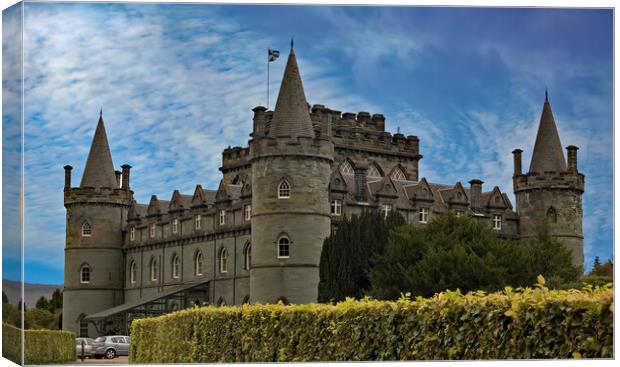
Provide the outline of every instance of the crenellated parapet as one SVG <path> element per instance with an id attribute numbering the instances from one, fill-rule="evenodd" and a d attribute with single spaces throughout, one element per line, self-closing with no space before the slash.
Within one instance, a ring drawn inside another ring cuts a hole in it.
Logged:
<path id="1" fill-rule="evenodd" d="M 585 177 L 582 173 L 562 172 L 550 172 L 552 171 L 541 174 L 533 172 L 526 174 L 515 175 L 513 178 L 514 188 L 515 193 L 531 190 L 544 189 L 571 189 L 583 193 L 585 186 Z"/>
<path id="2" fill-rule="evenodd" d="M 306 137 L 300 137 L 288 139 L 265 137 L 254 139 L 250 142 L 251 149 L 250 162 L 258 158 L 290 156 L 309 157 L 328 160 L 330 162 L 334 160 L 334 147 L 332 143 L 326 140 Z"/>
<path id="3" fill-rule="evenodd" d="M 93 187 L 83 187 L 79 188 L 66 188 L 64 192 L 64 203 L 66 207 L 73 204 L 88 204 L 92 203 L 105 204 L 115 204 L 127 206 L 130 205 L 133 199 L 133 191 L 121 188 Z"/>

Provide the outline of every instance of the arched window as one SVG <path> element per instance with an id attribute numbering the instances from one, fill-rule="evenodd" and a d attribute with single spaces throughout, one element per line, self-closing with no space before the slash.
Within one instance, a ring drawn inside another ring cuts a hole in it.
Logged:
<path id="1" fill-rule="evenodd" d="M 397 168 L 394 169 L 391 174 L 391 178 L 394 180 L 406 180 L 406 179 L 405 175 L 401 169 L 397 167 Z"/>
<path id="2" fill-rule="evenodd" d="M 203 275 L 203 267 L 204 261 L 203 254 L 199 251 L 198 251 L 195 257 L 195 274 L 196 276 L 200 276 Z"/>
<path id="3" fill-rule="evenodd" d="M 287 237 L 283 236 L 278 241 L 278 258 L 289 258 L 290 256 L 290 241 Z"/>
<path id="4" fill-rule="evenodd" d="M 250 299 L 249 295 L 247 295 L 243 298 L 242 303 L 243 304 L 248 304 L 250 300 Z"/>
<path id="5" fill-rule="evenodd" d="M 82 225 L 81 230 L 83 238 L 84 237 L 90 237 L 92 234 L 92 228 L 89 222 L 87 221 L 85 221 Z"/>
<path id="6" fill-rule="evenodd" d="M 177 232 L 178 234 L 178 223 L 179 225 L 178 219 L 174 219 L 172 223 L 172 233 L 176 234 Z"/>
<path id="7" fill-rule="evenodd" d="M 278 197 L 279 199 L 290 198 L 290 186 L 288 182 L 289 181 L 284 180 L 282 181 L 281 181 L 278 187 Z"/>
<path id="8" fill-rule="evenodd" d="M 151 281 L 155 281 L 158 279 L 159 267 L 158 261 L 154 256 L 151 261 L 150 268 L 150 277 Z"/>
<path id="9" fill-rule="evenodd" d="M 549 207 L 546 214 L 548 219 L 549 223 L 557 223 L 557 213 L 554 207 Z"/>
<path id="10" fill-rule="evenodd" d="M 377 167 L 373 164 L 368 168 L 367 172 L 367 176 L 370 177 L 381 177 L 381 175 Z"/>
<path id="11" fill-rule="evenodd" d="M 251 266 L 251 243 L 247 243 L 245 247 L 244 248 L 244 269 L 246 270 L 250 270 Z"/>
<path id="12" fill-rule="evenodd" d="M 227 262 L 228 254 L 226 249 L 224 248 L 223 247 L 220 251 L 219 256 L 219 265 L 220 273 L 227 273 Z"/>
<path id="13" fill-rule="evenodd" d="M 85 284 L 89 284 L 91 279 L 91 268 L 87 265 L 83 265 L 80 270 L 80 283 Z"/>
<path id="14" fill-rule="evenodd" d="M 174 253 L 172 260 L 172 278 L 176 278 L 175 279 L 179 278 L 180 274 L 180 258 L 175 254 Z"/>
<path id="15" fill-rule="evenodd" d="M 87 338 L 88 336 L 88 322 L 83 316 L 80 318 L 79 325 L 79 336 L 82 337 Z M 79 343 L 78 346 L 80 345 Z"/>
<path id="16" fill-rule="evenodd" d="M 346 161 L 341 164 L 340 169 L 341 174 L 346 175 L 353 175 L 354 173 L 354 171 L 351 165 L 348 161 Z"/>
<path id="17" fill-rule="evenodd" d="M 130 267 L 130 283 L 135 285 L 137 277 L 136 275 L 137 271 L 137 266 L 135 262 L 136 261 L 132 261 Z"/>
<path id="18" fill-rule="evenodd" d="M 134 241 L 135 239 L 135 228 L 133 225 L 130 229 L 130 241 Z"/>

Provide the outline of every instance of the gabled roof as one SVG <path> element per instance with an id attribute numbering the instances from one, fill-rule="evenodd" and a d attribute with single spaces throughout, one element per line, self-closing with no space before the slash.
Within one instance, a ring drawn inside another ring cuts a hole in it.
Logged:
<path id="1" fill-rule="evenodd" d="M 223 178 L 220 182 L 215 198 L 216 202 L 224 201 L 232 199 L 231 194 L 229 190 L 229 185 L 228 185 L 224 182 Z"/>
<path id="2" fill-rule="evenodd" d="M 409 199 L 416 200 L 434 200 L 434 195 L 429 184 L 426 179 L 427 178 L 423 178 L 416 184 L 410 185 L 406 187 L 406 192 Z"/>
<path id="3" fill-rule="evenodd" d="M 156 215 L 163 214 L 167 212 L 169 207 L 169 201 L 159 200 L 156 195 L 152 195 L 149 203 L 147 211 L 147 215 Z"/>
<path id="4" fill-rule="evenodd" d="M 282 80 L 270 128 L 269 135 L 274 137 L 285 136 L 298 137 L 296 136 L 314 137 L 313 127 L 305 94 L 294 50 L 291 48 L 287 63 Z"/>
<path id="5" fill-rule="evenodd" d="M 566 171 L 566 164 L 560 139 L 549 101 L 546 94 L 545 102 L 543 107 L 534 148 L 530 165 L 529 172 L 543 173 L 549 171 L 562 172 Z"/>
<path id="6" fill-rule="evenodd" d="M 134 200 L 131 205 L 128 212 L 128 218 L 141 218 L 146 216 L 147 215 L 148 205 L 143 204 L 139 204 Z"/>
<path id="7" fill-rule="evenodd" d="M 370 193 L 378 197 L 390 197 L 397 198 L 398 194 L 396 187 L 393 181 L 390 176 L 386 176 L 381 179 L 373 182 L 369 182 Z"/>
<path id="8" fill-rule="evenodd" d="M 117 182 L 114 168 L 102 115 L 99 118 L 89 153 L 80 185 L 80 187 L 93 187 L 98 188 L 103 187 L 116 188 L 119 186 Z"/>
<path id="9" fill-rule="evenodd" d="M 169 206 L 169 210 L 173 211 L 178 210 L 189 209 L 192 203 L 193 195 L 182 195 L 178 190 L 174 190 Z"/>
<path id="10" fill-rule="evenodd" d="M 453 188 L 446 188 L 438 190 L 442 198 L 445 203 L 460 204 L 468 204 L 469 202 L 468 196 L 460 181 L 458 181 Z"/>

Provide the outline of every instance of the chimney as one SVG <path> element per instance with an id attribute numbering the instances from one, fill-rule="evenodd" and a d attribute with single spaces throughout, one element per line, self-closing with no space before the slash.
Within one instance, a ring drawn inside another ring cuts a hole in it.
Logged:
<path id="1" fill-rule="evenodd" d="M 253 132 L 252 137 L 256 138 L 257 137 L 265 135 L 266 128 L 265 123 L 265 112 L 268 108 L 261 106 L 256 107 L 251 110 L 254 112 L 253 123 Z"/>
<path id="2" fill-rule="evenodd" d="M 69 165 L 65 165 L 64 167 L 65 173 L 65 180 L 64 189 L 67 190 L 71 188 L 71 172 L 73 167 Z"/>
<path id="3" fill-rule="evenodd" d="M 129 190 L 130 186 L 130 172 L 131 166 L 127 164 L 125 164 L 121 166 L 122 170 L 122 179 L 121 188 L 126 189 L 124 190 Z"/>
<path id="4" fill-rule="evenodd" d="M 567 172 L 572 173 L 578 173 L 577 164 L 577 151 L 579 148 L 573 145 L 571 145 L 567 147 L 566 146 L 567 152 L 568 163 Z"/>
<path id="5" fill-rule="evenodd" d="M 117 183 L 117 188 L 120 188 L 121 186 L 121 171 L 115 170 L 115 174 Z"/>
<path id="6" fill-rule="evenodd" d="M 385 119 L 384 115 L 380 114 L 373 114 L 371 118 L 371 119 L 376 125 L 376 129 L 379 131 L 384 131 L 385 129 Z"/>
<path id="7" fill-rule="evenodd" d="M 521 153 L 524 152 L 520 149 L 516 149 L 512 151 L 514 160 L 514 177 L 521 175 L 522 175 L 522 164 Z"/>
<path id="8" fill-rule="evenodd" d="M 484 182 L 478 179 L 474 179 L 470 181 L 469 180 L 470 186 L 470 207 L 475 211 L 474 209 L 479 209 L 481 205 L 480 200 L 481 202 L 482 185 Z"/>
<path id="9" fill-rule="evenodd" d="M 356 164 L 354 170 L 355 192 L 355 196 L 357 201 L 363 202 L 367 202 L 367 169 L 368 167 L 361 164 Z"/>

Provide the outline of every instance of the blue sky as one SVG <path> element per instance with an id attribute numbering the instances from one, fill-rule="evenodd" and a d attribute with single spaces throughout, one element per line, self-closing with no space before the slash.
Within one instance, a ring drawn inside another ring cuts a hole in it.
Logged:
<path id="1" fill-rule="evenodd" d="M 294 37 L 296 50 L 308 101 L 342 111 L 384 113 L 388 130 L 421 137 L 421 176 L 433 182 L 452 183 L 481 177 L 487 190 L 497 185 L 512 196 L 512 149 L 524 149 L 524 168 L 528 167 L 545 93 L 547 87 L 563 145 L 579 145 L 579 170 L 585 174 L 584 221 L 586 266 L 590 267 L 595 256 L 608 260 L 613 254 L 613 193 L 612 12 L 608 10 L 299 6 L 242 6 L 127 4 L 73 4 L 27 3 L 25 9 L 25 175 L 26 195 L 25 250 L 26 282 L 61 283 L 63 279 L 64 235 L 63 164 L 74 165 L 74 184 L 79 183 L 101 106 L 116 168 L 125 163 L 132 164 L 132 187 L 139 202 L 147 203 L 151 193 L 168 200 L 175 188 L 191 194 L 196 184 L 217 188 L 222 148 L 247 144 L 253 106 L 266 104 L 266 48 L 272 47 L 287 55 L 290 36 Z M 18 253 L 8 250 L 10 242 L 4 241 L 4 277 L 17 278 Z M 271 64 L 271 103 L 273 108 L 286 57 Z M 3 92 L 11 92 L 5 77 Z"/>

